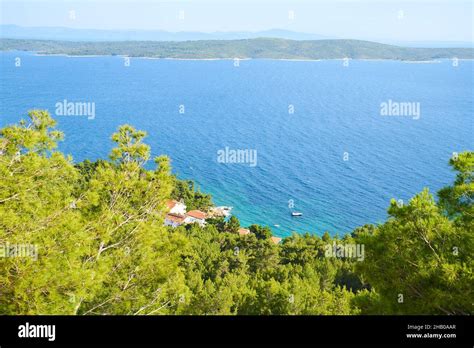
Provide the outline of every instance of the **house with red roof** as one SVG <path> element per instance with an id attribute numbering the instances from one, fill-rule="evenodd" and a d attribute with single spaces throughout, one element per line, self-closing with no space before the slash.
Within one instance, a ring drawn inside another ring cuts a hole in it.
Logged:
<path id="1" fill-rule="evenodd" d="M 186 217 L 184 215 L 168 214 L 165 216 L 165 220 L 164 222 L 165 226 L 170 226 L 174 228 L 175 228 L 183 224 Z"/>
<path id="2" fill-rule="evenodd" d="M 251 233 L 249 229 L 245 228 L 239 228 L 238 231 L 239 235 L 247 235 Z"/>
<path id="3" fill-rule="evenodd" d="M 270 240 L 275 244 L 279 244 L 282 240 L 282 238 L 277 237 L 273 236 L 269 238 L 271 239 Z"/>
<path id="4" fill-rule="evenodd" d="M 207 216 L 207 214 L 199 210 L 192 210 L 188 212 L 187 211 L 186 216 L 184 222 L 186 224 L 194 223 L 198 223 L 200 226 L 204 226 L 205 224 L 205 220 Z"/>
<path id="5" fill-rule="evenodd" d="M 186 213 L 186 206 L 184 203 L 176 201 L 177 200 L 168 200 L 166 203 L 168 210 L 168 212 L 169 214 L 180 215 L 184 216 Z"/>

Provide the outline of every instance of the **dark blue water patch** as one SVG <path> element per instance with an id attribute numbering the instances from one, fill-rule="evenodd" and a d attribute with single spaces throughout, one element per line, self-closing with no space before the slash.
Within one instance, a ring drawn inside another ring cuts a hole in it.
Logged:
<path id="1" fill-rule="evenodd" d="M 58 122 L 58 127 L 67 134 L 59 149 L 74 156 L 75 161 L 107 157 L 113 145 L 109 137 L 122 124 L 128 123 L 147 131 L 153 155 L 168 154 L 172 160 L 173 169 L 180 177 L 194 179 L 202 190 L 212 193 L 216 203 L 232 206 L 244 225 L 258 223 L 272 226 L 276 235 L 287 236 L 293 231 L 320 234 L 327 230 L 333 234 L 348 232 L 361 224 L 383 222 L 391 198 L 407 200 L 426 186 L 434 192 L 453 181 L 454 175 L 446 164 L 452 153 L 473 148 L 473 61 L 460 61 L 458 67 L 453 67 L 450 61 L 422 64 L 387 61 L 351 61 L 347 68 L 339 61 L 292 61 L 258 60 L 241 61 L 238 68 L 230 60 L 200 61 L 133 59 L 127 68 L 122 57 L 82 57 L 42 56 L 21 52 L 5 52 L 1 54 L 0 126 L 15 122 L 31 108 L 49 109 Z M 95 102 L 96 118 L 90 121 L 84 116 L 55 116 L 55 104 L 64 100 Z M 389 101 L 420 103 L 420 118 L 380 116 L 380 103 Z M 218 151 L 227 148 L 257 150 L 257 165 L 221 163 L 217 160 Z M 291 210 L 302 211 L 303 217 L 291 217 Z M 21 58 L 21 67 L 15 67 L 15 57 Z M 289 208 L 289 200 L 294 202 L 294 208 Z M 288 112 L 291 105 L 295 113 Z M 185 112 L 179 113 L 182 104 Z"/>

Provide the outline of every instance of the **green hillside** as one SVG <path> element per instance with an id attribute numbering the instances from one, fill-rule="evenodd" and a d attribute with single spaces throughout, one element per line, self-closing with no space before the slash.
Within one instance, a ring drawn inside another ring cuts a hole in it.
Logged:
<path id="1" fill-rule="evenodd" d="M 357 59 L 385 59 L 417 61 L 449 58 L 474 59 L 474 48 L 407 48 L 366 41 L 352 40 L 324 40 L 302 41 L 260 38 L 262 39 L 197 41 L 175 42 L 140 41 L 105 42 L 81 42 L 34 40 L 0 39 L 2 50 L 24 50 L 47 54 L 92 55 L 121 55 L 133 57 L 171 58 L 194 59 L 231 59 L 235 58 L 272 59 L 340 59 L 344 58 Z"/>

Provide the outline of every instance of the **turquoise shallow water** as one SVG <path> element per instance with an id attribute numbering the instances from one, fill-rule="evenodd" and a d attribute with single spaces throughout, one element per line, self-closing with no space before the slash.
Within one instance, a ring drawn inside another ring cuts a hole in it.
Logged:
<path id="1" fill-rule="evenodd" d="M 321 234 L 326 230 L 332 233 L 345 233 L 364 223 L 375 223 L 384 221 L 390 198 L 407 199 L 427 185 L 434 192 L 453 181 L 454 175 L 446 164 L 452 153 L 473 148 L 473 118 L 474 62 L 461 60 L 456 68 L 449 61 L 427 64 L 420 64 L 391 61 L 350 61 L 348 68 L 339 61 L 289 61 L 259 60 L 241 61 L 238 68 L 230 61 L 197 61 L 132 59 L 128 68 L 121 57 L 86 57 L 36 56 L 32 53 L 2 52 L 1 57 L 0 126 L 15 122 L 31 108 L 49 109 L 54 115 L 56 103 L 65 100 L 95 102 L 96 118 L 90 121 L 84 116 L 54 116 L 67 137 L 59 147 L 77 160 L 106 157 L 112 146 L 110 136 L 120 124 L 129 123 L 148 132 L 147 143 L 152 146 L 153 155 L 166 154 L 171 157 L 174 170 L 180 177 L 195 179 L 202 190 L 212 193 L 217 204 L 231 205 L 243 224 L 257 223 L 270 225 L 276 235 L 285 236 L 294 231 Z M 380 104 L 389 100 L 420 103 L 421 118 L 380 116 Z M 225 149 L 257 149 L 257 165 L 218 163 L 217 150 Z M 290 217 L 289 200 L 293 200 L 296 210 L 304 214 L 299 218 Z M 21 58 L 21 67 L 15 67 L 15 57 Z M 179 105 L 185 105 L 185 114 L 179 114 Z M 289 105 L 294 105 L 294 114 L 289 114 Z M 344 152 L 349 153 L 349 161 L 344 161 Z"/>

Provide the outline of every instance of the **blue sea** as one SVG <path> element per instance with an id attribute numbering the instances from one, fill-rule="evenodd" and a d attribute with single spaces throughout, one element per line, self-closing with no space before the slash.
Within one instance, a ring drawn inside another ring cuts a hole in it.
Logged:
<path id="1" fill-rule="evenodd" d="M 109 137 L 121 125 L 127 123 L 147 132 L 146 142 L 151 146 L 153 157 L 164 153 L 172 159 L 173 170 L 181 178 L 194 179 L 202 191 L 211 193 L 216 204 L 234 206 L 233 213 L 246 225 L 257 223 L 270 226 L 276 236 L 288 236 L 293 231 L 320 235 L 325 232 L 344 234 L 365 223 L 381 223 L 387 218 L 387 209 L 391 198 L 407 200 L 427 186 L 433 193 L 454 181 L 455 175 L 447 165 L 452 153 L 474 149 L 474 61 L 460 61 L 456 67 L 450 59 L 432 63 L 411 63 L 395 61 L 349 61 L 347 68 L 340 60 L 312 61 L 242 60 L 237 68 L 232 60 L 161 60 L 132 58 L 128 67 L 121 57 L 86 57 L 40 56 L 27 52 L 2 52 L 0 56 L 0 127 L 16 122 L 32 108 L 48 109 L 58 122 L 58 128 L 65 132 L 65 139 L 60 145 L 61 150 L 72 155 L 75 161 L 107 157 L 113 145 Z M 57 116 L 55 104 L 62 101 L 95 103 L 95 119 L 84 116 Z M 224 148 L 257 150 L 256 167 L 245 163 L 219 163 L 217 153 Z M 419 103 L 420 116 L 381 116 L 381 103 L 389 101 Z M 300 211 L 304 216 L 291 218 L 290 211 Z M 15 66 L 15 58 L 20 58 L 20 67 Z"/>

